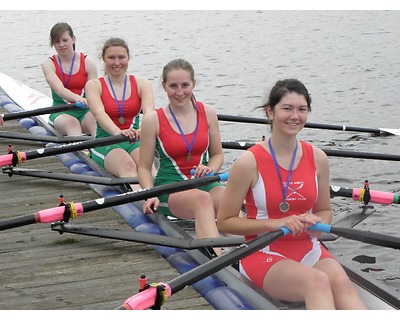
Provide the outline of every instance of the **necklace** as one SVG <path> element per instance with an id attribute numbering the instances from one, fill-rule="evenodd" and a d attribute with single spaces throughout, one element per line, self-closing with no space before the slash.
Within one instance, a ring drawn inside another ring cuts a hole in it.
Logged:
<path id="1" fill-rule="evenodd" d="M 108 81 L 112 91 L 113 95 L 114 98 L 119 111 L 120 116 L 118 120 L 121 125 L 125 123 L 125 119 L 123 116 L 124 107 L 126 90 L 127 82 L 127 75 L 125 75 L 123 92 L 122 101 L 121 105 L 120 105 L 118 100 L 113 86 L 109 76 L 108 77 Z"/>
<path id="2" fill-rule="evenodd" d="M 288 179 L 287 177 L 286 185 L 284 187 L 283 182 L 281 176 L 280 171 L 276 157 L 275 153 L 272 146 L 271 139 L 271 137 L 268 141 L 269 146 L 276 170 L 282 186 L 283 197 L 283 201 L 279 204 L 279 210 L 284 213 L 288 212 L 290 208 L 290 204 L 286 201 L 287 193 L 289 186 L 293 169 L 294 163 L 296 157 L 298 144 L 298 142 L 296 139 L 296 146 L 294 150 L 289 169 Z"/>
<path id="3" fill-rule="evenodd" d="M 191 159 L 191 151 L 192 149 L 197 136 L 199 119 L 199 115 L 197 114 L 196 128 L 195 129 L 193 138 L 190 145 L 177 119 L 170 106 L 170 104 L 168 104 L 169 109 L 174 121 L 178 128 L 182 137 L 183 137 L 185 143 L 188 151 L 187 156 L 187 161 L 190 161 Z M 196 111 L 198 111 L 196 104 L 194 104 Z"/>
<path id="4" fill-rule="evenodd" d="M 74 52 L 72 60 L 70 67 L 68 78 L 67 82 L 65 79 L 65 75 L 63 69 L 62 63 L 60 58 L 58 55 L 57 57 L 61 70 L 62 77 L 63 83 L 65 88 L 68 88 L 68 84 L 69 84 L 72 73 L 73 68 L 75 59 L 75 52 Z"/>

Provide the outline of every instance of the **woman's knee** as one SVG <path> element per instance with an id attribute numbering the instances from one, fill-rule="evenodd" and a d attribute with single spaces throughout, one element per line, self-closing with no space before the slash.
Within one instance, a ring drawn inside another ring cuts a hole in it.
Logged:
<path id="1" fill-rule="evenodd" d="M 309 278 L 311 289 L 312 290 L 323 292 L 327 291 L 331 291 L 331 285 L 329 277 L 326 273 L 317 269 L 312 269 L 312 276 Z"/>

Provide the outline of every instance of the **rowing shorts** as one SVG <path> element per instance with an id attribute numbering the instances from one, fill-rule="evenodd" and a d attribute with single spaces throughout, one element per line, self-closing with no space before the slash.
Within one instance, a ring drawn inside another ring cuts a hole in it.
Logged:
<path id="1" fill-rule="evenodd" d="M 129 154 L 135 150 L 136 149 L 140 147 L 140 141 L 137 141 L 133 143 L 128 142 L 130 141 L 126 141 L 116 144 L 109 145 L 105 146 L 102 146 L 90 149 L 91 153 L 91 158 L 98 164 L 104 168 L 104 160 L 107 155 L 111 150 L 119 148 L 123 149 Z"/>
<path id="2" fill-rule="evenodd" d="M 72 110 L 54 113 L 50 114 L 48 122 L 50 125 L 54 127 L 54 122 L 55 120 L 59 115 L 66 114 L 70 115 L 75 118 L 81 123 L 88 112 L 90 112 L 90 109 L 88 108 L 81 108 L 73 110 Z"/>
<path id="3" fill-rule="evenodd" d="M 168 201 L 170 194 L 164 194 L 157 197 L 160 201 L 159 208 L 158 206 L 158 211 L 167 216 L 175 217 L 170 211 L 168 207 Z M 202 186 L 197 188 L 197 189 L 208 192 L 212 189 L 218 186 L 222 186 L 223 185 L 219 182 L 215 182 L 208 185 Z"/>
<path id="4" fill-rule="evenodd" d="M 263 287 L 263 281 L 267 273 L 272 266 L 279 261 L 287 259 L 291 259 L 311 267 L 320 260 L 327 258 L 331 258 L 335 259 L 327 249 L 321 245 L 319 241 L 315 238 L 313 238 L 313 246 L 311 250 L 309 250 L 310 239 L 295 241 L 274 241 L 272 251 L 267 251 L 268 247 L 267 247 L 244 258 L 240 261 L 239 266 L 241 274 L 243 275 L 261 288 Z M 302 247 L 302 242 L 307 245 Z M 308 248 L 303 250 L 302 248 Z"/>

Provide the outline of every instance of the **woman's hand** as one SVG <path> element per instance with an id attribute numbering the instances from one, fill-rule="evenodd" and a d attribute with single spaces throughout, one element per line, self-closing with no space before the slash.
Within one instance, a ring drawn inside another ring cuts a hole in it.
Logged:
<path id="1" fill-rule="evenodd" d="M 131 139 L 132 140 L 139 140 L 140 134 L 140 130 L 136 130 L 132 128 L 128 128 L 130 129 L 121 130 L 121 135 L 123 135 Z"/>
<path id="2" fill-rule="evenodd" d="M 160 202 L 158 198 L 157 197 L 153 197 L 146 200 L 143 206 L 143 212 L 146 214 L 152 214 L 156 211 L 158 207 Z"/>
<path id="3" fill-rule="evenodd" d="M 277 231 L 281 227 L 287 227 L 291 232 L 292 236 L 296 236 L 302 234 L 300 233 L 306 232 L 312 236 L 319 236 L 320 232 L 311 231 L 307 231 L 308 228 L 317 223 L 321 222 L 321 218 L 315 215 L 308 213 L 304 213 L 300 215 L 291 215 L 284 218 L 273 220 L 275 221 L 276 229 Z"/>
<path id="4" fill-rule="evenodd" d="M 84 105 L 85 106 L 87 106 L 87 99 L 82 97 L 82 96 L 77 95 L 77 98 L 75 99 L 75 103 L 80 103 Z"/>
<path id="5" fill-rule="evenodd" d="M 197 166 L 193 166 L 193 170 L 194 170 L 193 176 L 197 178 L 198 177 L 202 177 L 206 175 L 210 174 L 214 171 L 211 168 L 201 164 L 202 165 Z"/>

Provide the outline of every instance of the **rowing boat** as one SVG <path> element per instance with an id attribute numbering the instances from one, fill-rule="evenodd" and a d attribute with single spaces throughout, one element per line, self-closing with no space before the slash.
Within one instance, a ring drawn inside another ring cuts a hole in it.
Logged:
<path id="1" fill-rule="evenodd" d="M 291 304 L 273 299 L 253 286 L 240 275 L 234 266 L 229 266 L 192 285 L 215 309 L 300 309 L 304 308 L 303 304 Z M 171 237 L 189 239 L 193 238 L 192 226 L 179 221 L 172 221 L 159 214 L 148 216 L 142 214 L 142 202 L 136 202 L 113 208 L 134 230 L 146 233 L 155 233 L 164 234 Z M 0 105 L 9 112 L 17 112 L 22 110 L 37 109 L 47 107 L 52 104 L 50 98 L 18 82 L 4 74 L 0 73 Z M 389 309 L 399 309 L 400 303 L 394 292 L 366 275 L 348 265 L 343 265 L 369 308 L 374 310 Z M 210 253 L 206 250 L 185 250 L 163 246 L 153 247 L 181 274 L 193 269 L 210 260 Z M 77 152 L 58 155 L 59 159 L 73 172 L 81 174 L 97 174 L 103 177 L 112 177 L 106 172 L 91 161 L 84 152 Z M 48 126 L 46 115 L 20 120 L 21 124 L 34 134 L 60 136 L 55 130 Z M 335 222 L 335 225 L 345 227 L 353 227 L 376 210 L 371 206 L 357 206 L 353 211 Z M 127 191 L 123 184 L 116 186 L 89 184 L 91 188 L 104 197 L 123 193 Z M 338 238 L 326 235 L 324 244 L 329 248 L 329 241 L 334 241 Z"/>

